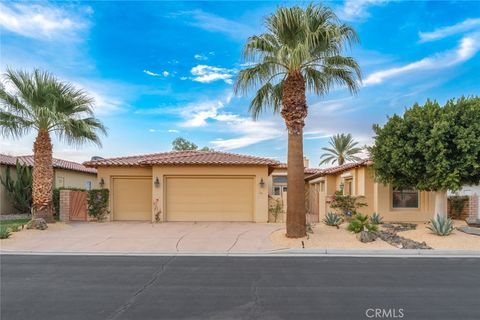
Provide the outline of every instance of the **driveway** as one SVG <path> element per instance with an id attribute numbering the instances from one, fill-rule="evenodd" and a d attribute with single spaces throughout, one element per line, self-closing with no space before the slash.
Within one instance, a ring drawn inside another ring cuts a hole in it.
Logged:
<path id="1" fill-rule="evenodd" d="M 274 232 L 284 228 L 283 224 L 224 222 L 171 222 L 159 224 L 154 224 L 147 222 L 115 222 L 95 223 L 76 222 L 72 223 L 60 223 L 50 224 L 48 230 L 24 230 L 13 234 L 10 239 L 1 240 L 1 249 L 7 251 L 50 252 L 66 252 L 71 253 L 94 252 L 163 253 L 231 253 L 268 252 L 284 248 L 271 242 L 270 235 Z"/>

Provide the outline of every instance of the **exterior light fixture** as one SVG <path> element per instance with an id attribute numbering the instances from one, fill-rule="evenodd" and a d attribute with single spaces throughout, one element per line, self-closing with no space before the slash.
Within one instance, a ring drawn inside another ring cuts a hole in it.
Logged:
<path id="1" fill-rule="evenodd" d="M 99 184 L 101 188 L 103 188 L 105 184 L 104 178 L 101 178 Z"/>
<path id="2" fill-rule="evenodd" d="M 262 177 L 259 184 L 261 189 L 262 187 L 262 190 L 265 186 L 265 183 Z"/>
<path id="3" fill-rule="evenodd" d="M 342 181 L 339 186 L 340 187 L 340 191 L 343 191 L 344 189 L 344 184 Z"/>
<path id="4" fill-rule="evenodd" d="M 160 187 L 160 181 L 158 177 L 156 177 L 154 183 L 154 184 L 156 188 Z"/>

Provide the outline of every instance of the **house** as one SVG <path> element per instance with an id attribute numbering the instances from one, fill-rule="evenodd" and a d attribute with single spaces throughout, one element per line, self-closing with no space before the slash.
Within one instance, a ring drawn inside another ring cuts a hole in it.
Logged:
<path id="1" fill-rule="evenodd" d="M 319 217 L 323 217 L 326 213 L 334 210 L 330 208 L 330 204 L 332 197 L 336 191 L 341 190 L 345 194 L 364 197 L 363 201 L 368 205 L 363 207 L 357 210 L 362 213 L 371 215 L 374 211 L 378 213 L 384 218 L 384 221 L 408 221 L 417 222 L 430 220 L 433 216 L 434 207 L 435 201 L 433 192 L 422 192 L 415 190 L 397 190 L 388 185 L 384 185 L 374 181 L 374 173 L 371 166 L 372 162 L 367 159 L 355 163 L 351 163 L 322 170 L 306 178 L 310 195 L 310 200 L 315 202 L 313 205 L 317 207 Z"/>
<path id="2" fill-rule="evenodd" d="M 98 179 L 102 186 L 110 190 L 109 212 L 109 220 L 179 221 L 241 221 L 268 222 L 268 189 L 267 182 L 270 175 L 279 162 L 271 159 L 222 152 L 200 151 L 173 151 L 169 152 L 87 161 L 84 166 L 98 169 Z"/>
<path id="3" fill-rule="evenodd" d="M 55 188 L 66 187 L 88 189 L 97 188 L 96 169 L 92 168 L 88 168 L 79 163 L 53 158 L 53 161 Z M 18 157 L 0 154 L 0 175 L 4 177 L 8 169 L 14 179 L 16 173 L 15 168 L 17 160 L 22 164 L 32 167 L 34 162 L 33 156 L 18 156 Z M 4 186 L 0 182 L 0 214 L 10 214 L 14 212 L 13 204 Z"/>

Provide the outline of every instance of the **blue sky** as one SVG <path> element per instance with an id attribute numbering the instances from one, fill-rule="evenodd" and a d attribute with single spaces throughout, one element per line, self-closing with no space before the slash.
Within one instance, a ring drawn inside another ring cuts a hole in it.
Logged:
<path id="1" fill-rule="evenodd" d="M 85 146 L 77 149 L 54 140 L 54 156 L 77 161 L 86 161 L 93 155 L 108 157 L 170 150 L 172 140 L 180 135 L 201 146 L 208 146 L 214 149 L 276 158 L 282 161 L 286 159 L 286 132 L 281 116 L 265 113 L 255 122 L 248 115 L 249 96 L 234 96 L 232 86 L 237 73 L 242 67 L 241 51 L 247 37 L 264 31 L 263 19 L 280 5 L 304 5 L 308 2 L 191 2 L 78 2 L 0 2 L 1 58 L 1 72 L 8 67 L 30 70 L 36 67 L 50 71 L 62 79 L 82 87 L 94 97 L 96 115 L 109 127 L 109 135 L 103 139 L 103 148 Z M 451 2 L 391 1 L 372 0 L 364 1 L 326 2 L 344 22 L 351 24 L 358 32 L 361 42 L 345 54 L 355 57 L 362 68 L 364 81 L 359 94 L 352 96 L 343 88 L 333 88 L 326 97 L 308 95 L 309 113 L 305 130 L 305 154 L 314 166 L 318 164 L 321 150 L 333 133 L 351 133 L 363 144 L 372 143 L 372 123 L 384 123 L 389 115 L 399 113 L 416 102 L 422 103 L 428 98 L 443 102 L 452 97 L 480 94 L 480 3 L 461 1 Z M 31 154 L 34 136 L 29 135 L 20 140 L 0 139 L 0 152 L 12 154 Z"/>

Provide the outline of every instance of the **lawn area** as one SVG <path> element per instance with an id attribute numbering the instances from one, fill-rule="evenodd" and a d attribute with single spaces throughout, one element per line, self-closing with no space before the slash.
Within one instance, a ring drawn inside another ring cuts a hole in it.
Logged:
<path id="1" fill-rule="evenodd" d="M 29 222 L 27 221 L 30 221 L 30 219 L 15 219 L 11 220 L 1 220 L 0 222 L 0 226 L 7 226 L 20 225 L 20 226 L 25 224 Z"/>

